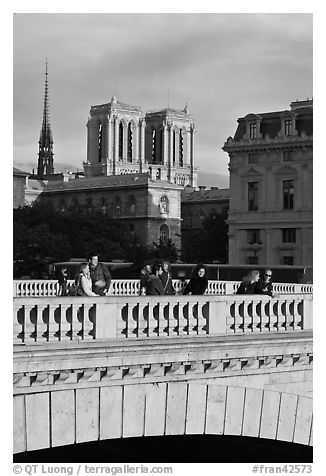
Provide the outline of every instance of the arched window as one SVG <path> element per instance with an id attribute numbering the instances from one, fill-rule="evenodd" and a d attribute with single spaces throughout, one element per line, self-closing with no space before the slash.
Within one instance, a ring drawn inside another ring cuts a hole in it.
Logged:
<path id="1" fill-rule="evenodd" d="M 131 216 L 135 216 L 136 212 L 136 201 L 134 197 L 135 196 L 130 196 L 127 203 L 127 214 Z"/>
<path id="2" fill-rule="evenodd" d="M 128 131 L 127 148 L 127 158 L 129 162 L 132 162 L 132 126 L 130 122 L 128 125 Z"/>
<path id="3" fill-rule="evenodd" d="M 166 196 L 162 196 L 160 200 L 160 204 L 159 205 L 160 209 L 160 213 L 165 214 L 169 213 L 168 212 L 168 203 L 169 205 L 168 197 Z"/>
<path id="4" fill-rule="evenodd" d="M 176 159 L 176 132 L 174 129 L 173 133 L 172 144 L 172 159 L 173 165 L 175 165 Z"/>
<path id="5" fill-rule="evenodd" d="M 98 162 L 101 162 L 102 158 L 102 148 L 103 138 L 102 123 L 99 123 L 98 140 Z"/>
<path id="6" fill-rule="evenodd" d="M 152 149 L 151 154 L 152 158 L 152 162 L 156 162 L 157 157 L 156 155 L 157 137 L 157 133 L 155 128 L 153 128 L 152 131 Z"/>
<path id="7" fill-rule="evenodd" d="M 179 135 L 179 165 L 182 166 L 183 166 L 184 153 L 183 146 L 183 135 L 182 130 L 180 130 Z"/>
<path id="8" fill-rule="evenodd" d="M 158 168 L 156 174 L 156 179 L 159 180 L 161 179 L 161 170 L 162 169 Z"/>
<path id="9" fill-rule="evenodd" d="M 123 157 L 123 125 L 122 121 L 120 121 L 119 126 L 119 159 L 121 160 Z"/>
<path id="10" fill-rule="evenodd" d="M 160 227 L 160 234 L 159 239 L 161 243 L 167 243 L 169 239 L 169 229 L 167 225 L 166 224 L 162 224 Z"/>
<path id="11" fill-rule="evenodd" d="M 114 214 L 116 218 L 117 216 L 117 218 L 121 216 L 121 201 L 119 197 L 116 197 L 115 201 L 114 210 Z"/>

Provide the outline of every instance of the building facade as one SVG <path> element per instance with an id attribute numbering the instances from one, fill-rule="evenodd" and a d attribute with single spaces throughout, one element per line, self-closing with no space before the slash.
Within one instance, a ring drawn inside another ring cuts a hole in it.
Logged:
<path id="1" fill-rule="evenodd" d="M 238 125 L 234 138 L 229 137 L 224 145 L 223 150 L 229 154 L 230 188 L 230 201 L 228 218 L 229 230 L 229 264 L 251 264 L 312 266 L 312 217 L 313 195 L 312 191 L 313 173 L 313 100 L 291 102 L 290 110 L 257 114 L 250 114 L 238 119 Z"/>
<path id="2" fill-rule="evenodd" d="M 181 244 L 181 193 L 182 187 L 172 184 L 157 180 L 152 180 L 146 172 L 141 174 L 122 174 L 118 176 L 95 177 L 71 180 L 67 182 L 48 182 L 42 194 L 42 200 L 49 200 L 56 210 L 62 213 L 76 209 L 83 210 L 86 214 L 97 210 L 111 218 L 120 220 L 126 223 L 135 241 L 143 245 L 149 245 L 160 242 L 166 243 L 170 238 L 178 249 Z"/>
<path id="3" fill-rule="evenodd" d="M 87 123 L 87 159 L 83 164 L 86 177 L 105 176 L 148 172 L 152 180 L 165 180 L 171 183 L 184 186 L 188 185 L 197 186 L 197 170 L 194 166 L 194 136 L 195 130 L 193 117 L 189 113 L 187 106 L 182 110 L 168 108 L 166 109 L 144 113 L 140 107 L 126 104 L 118 101 L 114 95 L 109 103 L 90 107 L 90 116 Z"/>
<path id="4" fill-rule="evenodd" d="M 198 190 L 191 187 L 186 187 L 182 192 L 181 198 L 182 204 L 181 208 L 182 224 L 182 230 L 186 230 L 203 229 L 205 220 L 210 216 L 219 215 L 227 213 L 229 206 L 229 189 L 220 189 L 217 187 L 206 188 L 206 186 L 199 186 Z"/>

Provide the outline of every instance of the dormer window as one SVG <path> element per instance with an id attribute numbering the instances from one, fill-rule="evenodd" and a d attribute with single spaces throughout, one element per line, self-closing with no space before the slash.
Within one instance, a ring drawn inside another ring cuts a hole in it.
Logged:
<path id="1" fill-rule="evenodd" d="M 258 162 L 258 154 L 256 153 L 249 153 L 248 156 L 248 163 L 250 164 L 254 164 Z"/>
<path id="2" fill-rule="evenodd" d="M 292 134 L 292 120 L 290 119 L 286 119 L 284 123 L 284 132 L 286 136 L 288 136 Z"/>
<path id="3" fill-rule="evenodd" d="M 257 138 L 257 124 L 255 123 L 250 123 L 249 126 L 249 135 L 250 139 L 254 139 Z"/>

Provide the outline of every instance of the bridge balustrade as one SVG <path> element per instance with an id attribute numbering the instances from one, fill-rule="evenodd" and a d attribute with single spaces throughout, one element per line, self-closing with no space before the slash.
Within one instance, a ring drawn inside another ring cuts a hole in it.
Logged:
<path id="1" fill-rule="evenodd" d="M 42 297 L 14 298 L 14 330 L 13 335 L 14 343 L 21 344 L 102 339 L 138 339 L 158 337 L 195 336 L 263 333 L 288 332 L 312 329 L 312 295 L 297 294 L 295 295 L 281 295 L 274 298 L 258 295 L 184 296 L 134 296 L 78 297 L 54 297 L 50 299 Z"/>
<path id="2" fill-rule="evenodd" d="M 57 280 L 13 280 L 13 297 L 51 297 L 59 295 L 59 285 Z M 134 280 L 112 280 L 109 295 L 116 296 L 136 296 L 140 294 L 140 284 L 138 279 Z M 208 288 L 205 295 L 223 295 L 234 294 L 240 285 L 240 281 L 230 281 L 210 280 L 208 284 Z M 280 294 L 311 294 L 313 291 L 313 284 L 273 283 L 273 292 Z M 187 281 L 173 280 L 173 285 L 177 294 L 181 294 Z M 69 279 L 68 284 L 71 285 L 74 281 Z"/>

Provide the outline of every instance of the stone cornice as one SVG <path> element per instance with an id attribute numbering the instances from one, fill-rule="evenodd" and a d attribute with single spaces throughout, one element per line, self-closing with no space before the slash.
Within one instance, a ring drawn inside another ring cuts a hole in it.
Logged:
<path id="1" fill-rule="evenodd" d="M 312 148 L 313 144 L 313 136 L 295 136 L 291 137 L 287 136 L 282 138 L 278 137 L 270 139 L 254 139 L 242 140 L 236 141 L 230 138 L 221 149 L 227 152 L 231 152 L 257 151 L 269 149 L 278 149 L 280 150 L 290 148 L 303 148 L 305 147 Z"/>

